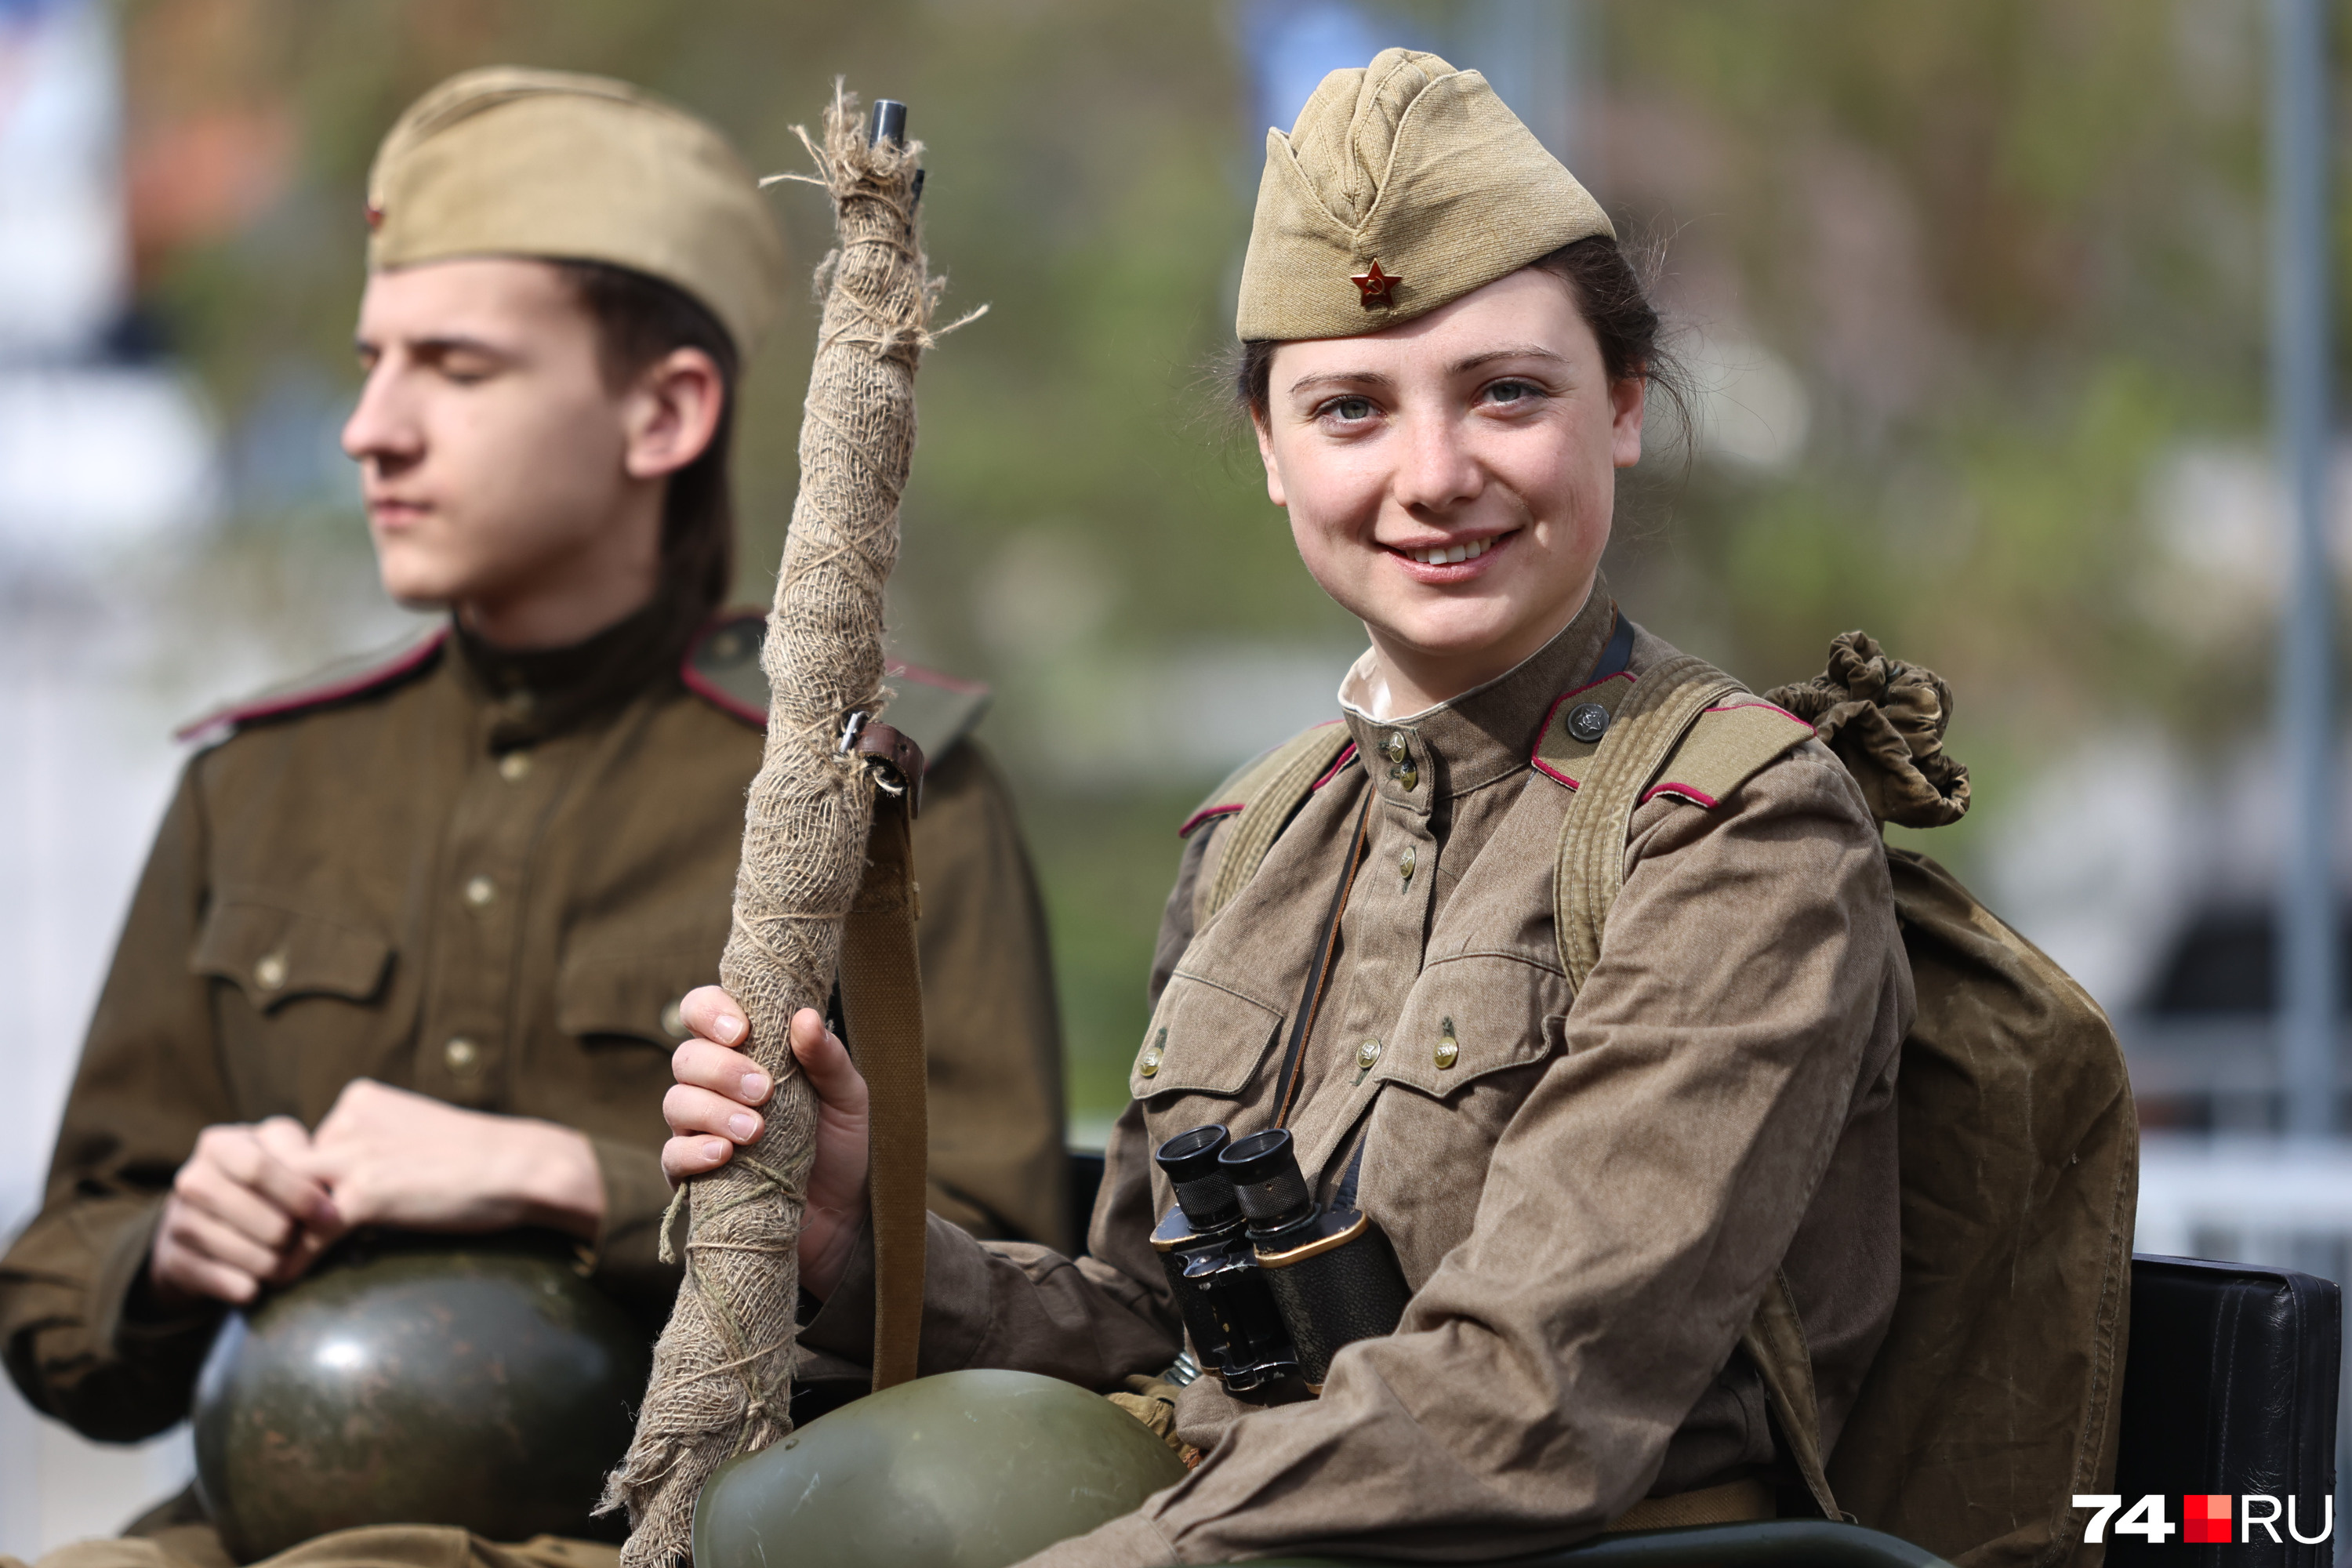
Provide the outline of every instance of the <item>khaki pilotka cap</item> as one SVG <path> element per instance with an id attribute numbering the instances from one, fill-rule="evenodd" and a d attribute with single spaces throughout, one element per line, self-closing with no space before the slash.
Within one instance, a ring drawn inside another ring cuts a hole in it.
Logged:
<path id="1" fill-rule="evenodd" d="M 1363 68 L 1333 71 L 1311 96 L 1289 135 L 1269 129 L 1266 161 L 1240 287 L 1236 330 L 1241 341 L 1285 341 L 1360 335 L 1423 315 L 1580 238 L 1615 234 L 1600 205 L 1508 109 L 1477 71 L 1460 71 L 1433 54 L 1391 47 Z"/>
<path id="2" fill-rule="evenodd" d="M 497 66 L 466 72 L 441 83 L 410 107 L 389 132 L 371 170 L 368 191 L 371 270 L 458 258 L 500 256 L 600 261 L 635 270 L 676 286 L 712 310 L 747 361 L 776 312 L 784 262 L 783 242 L 754 177 L 720 134 L 706 122 L 611 78 Z"/>

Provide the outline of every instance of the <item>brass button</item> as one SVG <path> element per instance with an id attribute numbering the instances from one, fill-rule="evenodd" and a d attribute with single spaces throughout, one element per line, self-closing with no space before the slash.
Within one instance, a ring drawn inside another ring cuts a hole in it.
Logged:
<path id="1" fill-rule="evenodd" d="M 1375 1037 L 1361 1043 L 1357 1049 L 1355 1058 L 1360 1069 L 1369 1070 L 1378 1062 L 1382 1049 L 1381 1042 Z"/>
<path id="2" fill-rule="evenodd" d="M 1399 859 L 1399 868 L 1402 883 L 1408 889 L 1415 868 L 1416 859 L 1415 847 L 1409 844 L 1402 850 Z"/>
<path id="3" fill-rule="evenodd" d="M 1392 771 L 1391 777 L 1400 784 L 1401 787 L 1409 792 L 1416 790 L 1418 780 L 1418 770 L 1412 765 L 1407 763 Z"/>
<path id="4" fill-rule="evenodd" d="M 265 953 L 255 964 L 254 976 L 257 984 L 265 991 L 274 991 L 283 986 L 286 982 L 288 971 L 287 959 L 283 950 Z"/>
<path id="5" fill-rule="evenodd" d="M 1390 734 L 1384 744 L 1383 751 L 1391 763 L 1402 763 L 1408 754 L 1408 744 L 1402 731 L 1394 731 Z"/>
<path id="6" fill-rule="evenodd" d="M 494 882 L 488 876 L 477 875 L 467 882 L 464 889 L 464 896 L 467 902 L 477 909 L 486 908 L 494 900 L 496 890 Z"/>
<path id="7" fill-rule="evenodd" d="M 531 759 L 529 752 L 522 751 L 512 751 L 504 754 L 499 761 L 498 771 L 501 778 L 509 783 L 519 782 L 529 774 L 531 767 Z"/>
<path id="8" fill-rule="evenodd" d="M 1572 708 L 1567 717 L 1567 729 L 1572 739 L 1584 743 L 1594 743 L 1601 739 L 1611 722 L 1610 711 L 1598 702 L 1585 702 Z"/>
<path id="9" fill-rule="evenodd" d="M 659 1021 L 661 1028 L 675 1039 L 684 1040 L 688 1032 L 682 1016 L 682 998 L 667 1004 L 661 1012 Z"/>
<path id="10" fill-rule="evenodd" d="M 480 1049 L 474 1041 L 462 1037 L 456 1037 L 446 1042 L 443 1053 L 445 1063 L 453 1075 L 461 1078 L 472 1077 L 478 1069 L 480 1065 Z"/>
<path id="11" fill-rule="evenodd" d="M 1459 1059 L 1459 1047 L 1451 1017 L 1442 1020 L 1440 1038 L 1433 1051 L 1434 1064 L 1439 1070 L 1451 1069 Z"/>
<path id="12" fill-rule="evenodd" d="M 1164 1059 L 1163 1050 L 1167 1033 L 1164 1027 L 1158 1031 L 1152 1042 L 1145 1047 L 1139 1059 L 1138 1071 L 1141 1077 L 1148 1079 L 1155 1076 Z"/>

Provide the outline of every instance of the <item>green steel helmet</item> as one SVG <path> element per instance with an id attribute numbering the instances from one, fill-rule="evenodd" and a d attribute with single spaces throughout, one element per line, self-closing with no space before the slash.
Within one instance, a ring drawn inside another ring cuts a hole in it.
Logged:
<path id="1" fill-rule="evenodd" d="M 1066 1382 L 1025 1372 L 961 1371 L 917 1380 L 861 1399 L 811 1422 L 777 1445 L 723 1465 L 705 1486 L 697 1505 L 692 1534 L 695 1568 L 775 1568 L 779 1542 L 792 1563 L 838 1568 L 1003 1568 L 1124 1514 L 1188 1474 L 1181 1458 L 1142 1423 L 1106 1399 Z"/>
<path id="2" fill-rule="evenodd" d="M 374 1235 L 347 1242 L 302 1280 L 228 1318 L 200 1373 L 193 1418 L 199 1491 L 228 1550 L 249 1563 L 333 1530 L 368 1524 L 413 1523 L 458 1525 L 495 1541 L 520 1541 L 540 1533 L 618 1539 L 619 1521 L 591 1520 L 604 1473 L 625 1454 L 649 1373 L 650 1349 L 643 1328 L 582 1276 L 574 1248 L 549 1232 L 477 1237 Z"/>

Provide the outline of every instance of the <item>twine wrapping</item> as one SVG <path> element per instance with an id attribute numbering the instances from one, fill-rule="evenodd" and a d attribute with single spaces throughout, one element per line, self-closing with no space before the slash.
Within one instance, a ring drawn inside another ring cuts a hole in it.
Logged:
<path id="1" fill-rule="evenodd" d="M 835 203 L 839 248 L 817 268 L 824 311 L 799 444 L 800 482 L 762 659 L 772 699 L 762 765 L 751 788 L 732 926 L 719 977 L 750 1017 L 753 1056 L 777 1084 L 759 1144 L 682 1188 L 663 1233 L 666 1256 L 683 1217 L 685 1279 L 660 1342 L 631 1450 L 607 1483 L 604 1511 L 625 1506 L 632 1524 L 623 1568 L 668 1568 L 689 1562 L 692 1511 L 704 1480 L 726 1458 L 763 1447 L 789 1433 L 801 1231 L 818 1105 L 788 1050 L 787 1022 L 800 1007 L 824 1007 L 837 970 L 843 925 L 861 880 L 876 784 L 841 744 L 845 716 L 883 705 L 882 593 L 899 545 L 898 510 L 916 435 L 912 384 L 936 295 L 919 245 L 914 200 L 919 143 L 866 145 L 855 97 L 836 87 L 821 146 L 798 131 L 817 165 L 815 177 Z"/>

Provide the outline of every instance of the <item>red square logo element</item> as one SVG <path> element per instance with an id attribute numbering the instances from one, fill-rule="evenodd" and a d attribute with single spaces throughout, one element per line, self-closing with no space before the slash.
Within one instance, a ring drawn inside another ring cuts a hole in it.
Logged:
<path id="1" fill-rule="evenodd" d="M 2190 1494 L 2184 1497 L 2184 1543 L 2229 1543 L 2231 1540 L 2231 1494 Z"/>

